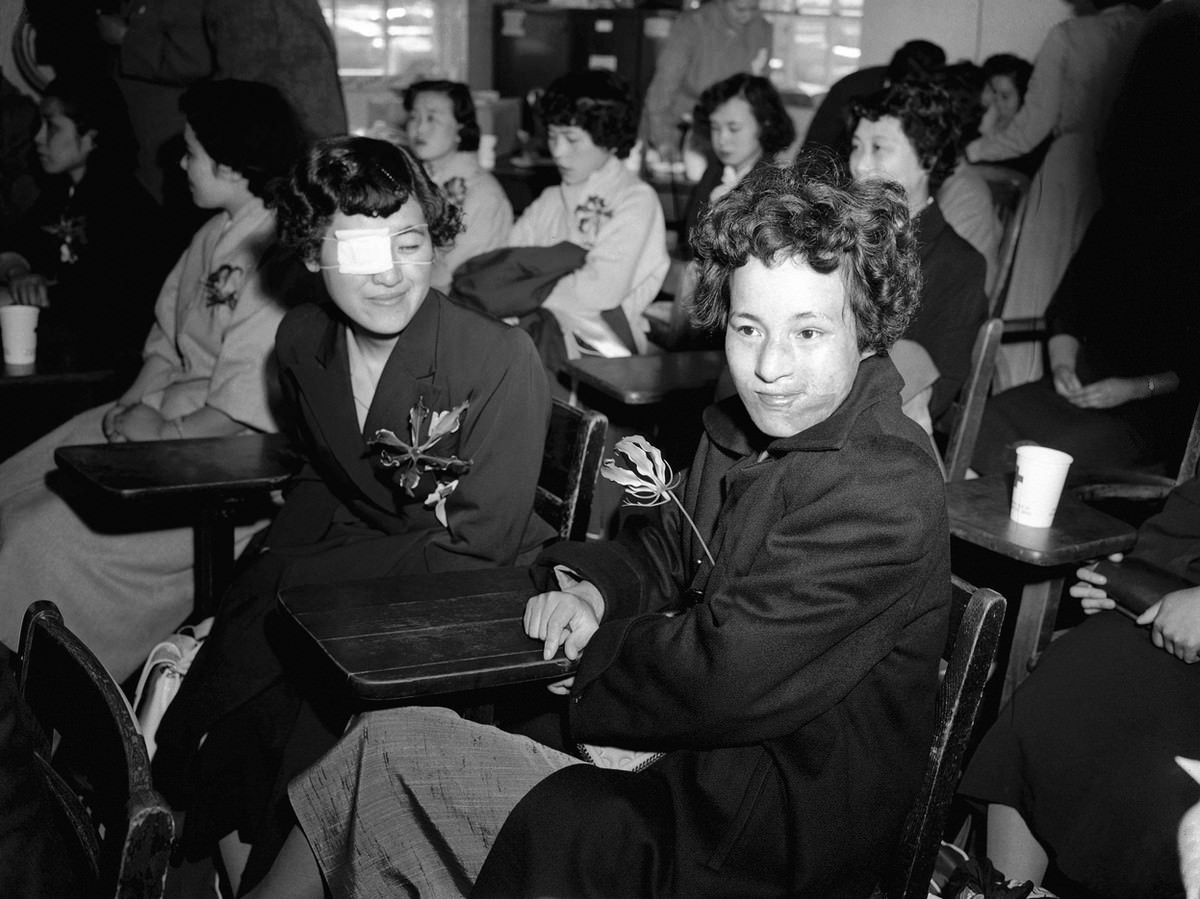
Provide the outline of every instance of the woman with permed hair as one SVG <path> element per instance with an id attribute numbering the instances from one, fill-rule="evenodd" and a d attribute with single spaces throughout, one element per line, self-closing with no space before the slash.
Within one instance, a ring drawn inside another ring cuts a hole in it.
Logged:
<path id="1" fill-rule="evenodd" d="M 274 599 L 284 587 L 364 578 L 513 565 L 532 556 L 555 532 L 531 511 L 549 414 L 548 384 L 528 335 L 451 302 L 429 285 L 434 254 L 457 234 L 460 215 L 411 154 L 384 141 L 340 136 L 318 142 L 296 168 L 277 201 L 281 234 L 322 282 L 326 302 L 295 307 L 279 326 L 275 350 L 292 444 L 305 460 L 254 559 L 225 593 L 209 637 L 159 729 L 155 781 L 176 809 L 188 809 L 183 847 L 189 858 L 204 857 L 220 840 L 228 872 L 245 887 L 253 884 L 272 861 L 288 825 L 285 784 L 335 742 L 345 725 L 345 707 L 321 676 L 306 679 L 307 666 L 284 664 L 293 645 L 274 631 Z M 445 461 L 414 460 L 397 447 L 396 438 Z"/>
<path id="2" fill-rule="evenodd" d="M 950 93 L 934 82 L 900 82 L 852 104 L 856 119 L 849 168 L 858 181 L 890 179 L 904 188 L 907 205 L 915 225 L 921 264 L 922 286 L 920 307 L 903 335 L 924 347 L 939 371 L 928 409 L 936 431 L 949 431 L 948 411 L 969 371 L 971 350 L 978 329 L 988 313 L 985 289 L 986 259 L 948 224 L 935 197 L 944 180 L 952 173 L 960 150 L 960 125 Z"/>
<path id="3" fill-rule="evenodd" d="M 513 223 L 512 206 L 497 179 L 481 167 L 478 158 L 480 131 L 470 90 L 464 83 L 441 80 L 416 82 L 404 91 L 403 102 L 408 116 L 405 127 L 412 153 L 423 162 L 431 177 L 462 212 L 463 228 L 451 243 L 436 252 L 431 284 L 443 293 L 449 289 L 454 271 L 462 263 L 480 254 L 505 245 Z"/>
<path id="4" fill-rule="evenodd" d="M 549 247 L 566 240 L 587 250 L 583 266 L 559 279 L 541 306 L 554 315 L 564 335 L 568 359 L 586 354 L 614 357 L 646 352 L 648 324 L 642 313 L 660 290 L 668 269 L 664 215 L 655 190 L 622 164 L 636 141 L 637 109 L 628 87 L 614 74 L 603 70 L 568 73 L 554 81 L 540 99 L 537 110 L 548 131 L 549 150 L 561 176 L 561 184 L 546 189 L 523 213 L 510 234 L 508 245 Z"/>
<path id="5" fill-rule="evenodd" d="M 534 565 L 543 590 L 527 603 L 524 628 L 551 659 L 561 650 L 579 663 L 572 678 L 551 686 L 559 744 L 540 742 L 467 721 L 442 708 L 405 708 L 364 714 L 329 755 L 293 783 L 290 794 L 300 822 L 254 899 L 394 895 L 498 897 L 866 897 L 882 880 L 925 767 L 949 595 L 949 545 L 941 476 L 926 435 L 900 411 L 900 378 L 886 353 L 917 302 L 918 263 L 904 198 L 894 184 L 852 183 L 836 171 L 807 166 L 791 170 L 756 168 L 702 219 L 695 247 L 704 267 L 699 296 L 707 320 L 722 323 L 736 394 L 704 412 L 705 433 L 679 495 L 697 530 L 671 504 L 631 511 L 617 540 L 555 544 Z M 577 743 L 657 751 L 634 770 L 585 763 Z"/>

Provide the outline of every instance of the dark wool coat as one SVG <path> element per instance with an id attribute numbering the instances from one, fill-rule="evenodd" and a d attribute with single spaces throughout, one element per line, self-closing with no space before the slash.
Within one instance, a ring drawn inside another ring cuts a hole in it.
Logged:
<path id="1" fill-rule="evenodd" d="M 938 659 L 946 637 L 949 590 L 949 541 L 942 480 L 925 434 L 900 412 L 900 377 L 887 357 L 864 360 L 850 395 L 830 418 L 790 438 L 767 440 L 753 428 L 736 396 L 711 408 L 683 499 L 717 559 L 711 569 L 686 524 L 675 514 L 631 517 L 614 543 L 558 544 L 542 554 L 541 563 L 567 565 L 598 586 L 606 602 L 603 622 L 583 653 L 568 706 L 570 738 L 591 744 L 669 750 L 667 756 L 638 774 L 579 765 L 560 770 L 535 787 L 511 813 L 478 879 L 473 897 L 821 897 L 867 897 L 885 870 L 922 776 L 933 728 Z M 690 588 L 704 591 L 699 604 L 680 602 Z"/>
<path id="2" fill-rule="evenodd" d="M 945 415 L 970 371 L 970 355 L 979 328 L 987 316 L 987 300 L 985 292 L 986 263 L 982 255 L 946 223 L 938 204 L 934 200 L 915 219 L 922 278 L 921 304 L 903 336 L 920 344 L 929 353 L 941 375 L 934 385 L 929 410 L 936 429 L 949 430 Z"/>
<path id="3" fill-rule="evenodd" d="M 256 849 L 246 877 L 263 873 L 288 828 L 285 784 L 334 744 L 348 712 L 344 697 L 333 695 L 327 671 L 290 655 L 298 650 L 272 613 L 279 590 L 290 586 L 422 572 L 511 565 L 539 549 L 555 532 L 531 511 L 550 407 L 547 381 L 527 335 L 431 292 L 397 342 L 382 375 L 363 429 L 358 428 L 342 319 L 333 305 L 305 305 L 292 310 L 279 327 L 276 349 L 293 438 L 306 460 L 267 536 L 265 551 L 239 576 L 223 598 L 211 633 L 161 724 L 155 766 L 156 784 L 177 808 L 189 807 L 186 844 L 192 856 L 206 852 L 210 840 L 236 825 Z M 409 412 L 420 396 L 431 411 L 444 411 L 470 398 L 462 425 L 431 451 L 474 461 L 447 502 L 448 529 L 423 502 L 434 486 L 426 473 L 410 498 L 399 485 L 395 469 L 380 467 L 363 438 L 384 427 L 405 438 Z M 203 753 L 196 750 L 207 732 Z"/>

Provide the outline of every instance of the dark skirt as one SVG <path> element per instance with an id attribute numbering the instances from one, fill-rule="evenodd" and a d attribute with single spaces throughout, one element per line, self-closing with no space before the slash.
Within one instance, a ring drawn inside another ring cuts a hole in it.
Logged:
<path id="1" fill-rule="evenodd" d="M 1051 646 L 1030 678 L 1022 684 L 979 746 L 960 785 L 960 793 L 974 799 L 1011 806 L 1020 812 L 1061 873 L 1100 896 L 1120 899 L 1183 896 L 1175 833 L 1183 813 L 1200 800 L 1200 786 L 1173 761 L 1176 755 L 1200 759 L 1200 666 L 1187 665 L 1152 644 L 1147 632 L 1116 612 L 1093 615 Z"/>
<path id="2" fill-rule="evenodd" d="M 1051 381 L 1046 379 L 1007 390 L 989 399 L 985 409 L 971 466 L 982 474 L 1015 470 L 1015 444 L 1030 441 L 1072 454 L 1076 467 L 1121 468 L 1159 461 L 1164 453 L 1158 434 L 1163 429 L 1154 422 L 1154 408 L 1145 402 L 1133 402 L 1111 409 L 1085 409 L 1074 406 L 1056 392 Z"/>

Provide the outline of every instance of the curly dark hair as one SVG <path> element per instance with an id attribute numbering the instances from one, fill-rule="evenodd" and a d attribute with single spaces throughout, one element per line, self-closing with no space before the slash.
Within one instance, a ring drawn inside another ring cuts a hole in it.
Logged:
<path id="1" fill-rule="evenodd" d="M 246 177 L 251 192 L 260 197 L 266 197 L 272 181 L 285 175 L 306 147 L 303 132 L 293 108 L 278 89 L 266 84 L 236 79 L 223 79 L 196 83 L 185 91 L 180 100 L 180 108 L 205 152 L 217 163 L 226 165 Z"/>
<path id="2" fill-rule="evenodd" d="M 296 164 L 288 181 L 278 190 L 274 199 L 280 236 L 283 243 L 296 249 L 305 261 L 314 262 L 319 258 L 322 240 L 333 216 L 339 210 L 346 215 L 391 216 L 413 196 L 422 208 L 434 247 L 446 246 L 461 229 L 461 212 L 430 179 L 422 164 L 406 150 L 386 141 L 362 137 L 338 136 L 317 141 L 306 156 Z"/>
<path id="3" fill-rule="evenodd" d="M 982 65 L 985 84 L 997 76 L 1005 76 L 1011 79 L 1023 103 L 1033 70 L 1032 63 L 1016 55 L 1005 53 L 989 56 Z"/>
<path id="4" fill-rule="evenodd" d="M 69 74 L 55 77 L 43 92 L 42 104 L 51 99 L 57 100 L 63 115 L 74 123 L 77 132 L 81 137 L 92 131 L 94 148 L 88 160 L 88 171 L 103 177 L 104 173 L 129 172 L 134 168 L 137 158 L 137 144 L 124 99 L 116 83 L 112 79 Z"/>
<path id="5" fill-rule="evenodd" d="M 946 178 L 952 173 L 965 146 L 966 129 L 960 115 L 960 109 L 945 86 L 935 80 L 897 82 L 878 92 L 853 101 L 851 108 L 854 127 L 863 119 L 874 122 L 886 117 L 897 118 L 903 132 L 910 142 L 922 168 L 929 173 L 930 194 L 935 194 Z"/>
<path id="6" fill-rule="evenodd" d="M 730 276 L 752 257 L 769 266 L 781 257 L 802 261 L 821 274 L 840 272 L 855 320 L 859 351 L 885 352 L 903 334 L 919 303 L 921 279 L 917 245 L 903 191 L 892 182 L 873 180 L 855 183 L 840 163 L 827 153 L 805 152 L 791 168 L 761 166 L 752 170 L 736 187 L 706 210 L 691 241 L 701 269 L 692 312 L 694 321 L 703 328 L 723 329 L 730 313 Z"/>
<path id="7" fill-rule="evenodd" d="M 618 158 L 626 158 L 635 144 L 637 133 L 638 111 L 633 95 L 624 81 L 614 73 L 604 70 L 588 70 L 568 74 L 555 79 L 537 102 L 537 112 L 545 126 L 574 126 L 584 129 L 598 147 L 609 150 Z"/>
<path id="8" fill-rule="evenodd" d="M 739 97 L 749 105 L 759 128 L 758 140 L 764 156 L 770 157 L 790 146 L 796 135 L 794 123 L 784 106 L 782 98 L 772 83 L 767 78 L 739 73 L 712 85 L 702 93 L 693 111 L 693 129 L 697 134 L 708 135 L 711 128 L 711 115 L 716 109 L 732 99 Z"/>
<path id="9" fill-rule="evenodd" d="M 415 83 L 405 89 L 403 96 L 403 107 L 407 113 L 411 113 L 418 94 L 425 93 L 432 93 L 444 95 L 451 101 L 454 118 L 460 127 L 458 150 L 472 153 L 478 149 L 481 131 L 476 115 L 476 109 L 469 87 L 463 83 L 446 80 L 427 80 Z"/>

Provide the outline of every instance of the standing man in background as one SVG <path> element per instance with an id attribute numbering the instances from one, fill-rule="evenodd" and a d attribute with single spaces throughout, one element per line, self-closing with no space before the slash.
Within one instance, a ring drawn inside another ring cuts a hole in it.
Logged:
<path id="1" fill-rule="evenodd" d="M 773 47 L 773 26 L 758 12 L 759 0 L 710 0 L 697 10 L 683 14 L 676 21 L 657 61 L 654 75 L 645 96 L 642 132 L 648 148 L 655 150 L 663 161 L 674 162 L 680 159 L 680 123 L 688 119 L 702 92 L 711 85 L 740 72 L 766 76 Z"/>

